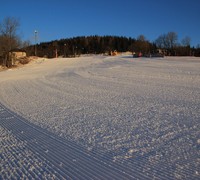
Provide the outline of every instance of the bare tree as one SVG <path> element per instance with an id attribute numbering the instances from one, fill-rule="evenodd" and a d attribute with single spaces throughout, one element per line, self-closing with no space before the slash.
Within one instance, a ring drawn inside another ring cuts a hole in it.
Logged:
<path id="1" fill-rule="evenodd" d="M 166 34 L 160 35 L 155 41 L 155 43 L 157 47 L 168 51 L 168 53 L 172 54 L 176 54 L 175 50 L 174 50 L 177 45 L 177 43 L 178 37 L 176 32 L 169 32 Z"/>
<path id="2" fill-rule="evenodd" d="M 0 56 L 6 59 L 7 54 L 12 50 L 19 47 L 20 43 L 20 40 L 18 36 L 17 37 L 17 32 L 19 25 L 19 20 L 13 17 L 6 17 L 0 24 Z M 4 65 L 8 64 L 6 63 L 8 62 L 4 61 Z"/>
<path id="3" fill-rule="evenodd" d="M 155 41 L 156 46 L 159 48 L 162 48 L 160 49 L 166 48 L 166 35 L 160 35 Z"/>
<path id="4" fill-rule="evenodd" d="M 176 32 L 168 32 L 166 38 L 168 45 L 169 43 L 169 48 L 172 49 L 174 49 L 175 45 L 176 46 L 178 38 L 178 36 Z"/>
<path id="5" fill-rule="evenodd" d="M 21 44 L 21 48 L 25 49 L 26 48 L 30 46 L 31 44 L 30 40 L 26 40 L 27 41 L 23 41 Z"/>
<path id="6" fill-rule="evenodd" d="M 190 47 L 191 39 L 189 36 L 187 36 L 183 38 L 181 42 L 181 44 L 185 47 Z"/>

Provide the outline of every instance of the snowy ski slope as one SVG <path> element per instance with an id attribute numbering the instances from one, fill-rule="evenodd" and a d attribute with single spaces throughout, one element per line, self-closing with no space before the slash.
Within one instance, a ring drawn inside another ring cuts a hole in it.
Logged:
<path id="1" fill-rule="evenodd" d="M 64 178 L 81 179 L 154 179 L 198 179 L 200 171 L 200 129 L 200 58 L 188 57 L 142 58 L 134 59 L 127 55 L 108 57 L 100 56 L 88 56 L 70 59 L 39 59 L 24 67 L 0 72 L 0 104 L 1 164 L 1 178 L 7 179 L 23 177 L 38 178 L 55 178 L 60 179 Z"/>

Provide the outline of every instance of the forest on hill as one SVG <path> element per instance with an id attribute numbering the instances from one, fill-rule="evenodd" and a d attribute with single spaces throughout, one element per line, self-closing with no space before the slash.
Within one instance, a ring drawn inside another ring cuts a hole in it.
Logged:
<path id="1" fill-rule="evenodd" d="M 25 49 L 28 55 L 36 55 L 41 57 L 45 57 L 52 58 L 58 56 L 68 57 L 72 57 L 77 56 L 81 54 L 109 54 L 113 51 L 122 52 L 128 51 L 137 53 L 141 52 L 144 55 L 154 54 L 158 52 L 158 50 L 165 55 L 180 56 L 200 56 L 200 47 L 198 48 L 190 47 L 190 40 L 187 36 L 181 43 L 177 43 L 177 34 L 174 32 L 169 32 L 168 34 L 159 36 L 153 43 L 147 40 L 144 35 L 141 35 L 137 38 L 126 37 L 120 36 L 97 36 L 99 35 L 91 36 L 81 36 L 53 41 L 49 42 L 42 42 L 42 43 L 26 47 Z"/>
<path id="2" fill-rule="evenodd" d="M 26 50 L 28 54 L 32 55 L 37 52 L 37 56 L 40 56 L 55 57 L 56 52 L 58 56 L 72 57 L 75 56 L 82 54 L 100 54 L 105 53 L 109 54 L 111 51 L 115 51 L 115 50 L 119 52 L 132 51 L 134 47 L 132 46 L 135 44 L 136 40 L 132 38 L 121 37 L 115 36 L 100 36 L 94 35 L 96 36 L 83 36 L 65 39 L 57 40 L 49 42 L 45 42 L 35 45 L 27 47 Z M 148 43 L 148 47 L 152 44 Z M 146 41 L 145 44 L 147 43 Z"/>

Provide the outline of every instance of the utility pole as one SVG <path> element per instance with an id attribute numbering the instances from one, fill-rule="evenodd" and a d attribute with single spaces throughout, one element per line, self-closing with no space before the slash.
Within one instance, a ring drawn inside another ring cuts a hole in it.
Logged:
<path id="1" fill-rule="evenodd" d="M 35 56 L 37 56 L 37 37 L 38 31 L 35 30 L 34 34 L 35 32 Z"/>

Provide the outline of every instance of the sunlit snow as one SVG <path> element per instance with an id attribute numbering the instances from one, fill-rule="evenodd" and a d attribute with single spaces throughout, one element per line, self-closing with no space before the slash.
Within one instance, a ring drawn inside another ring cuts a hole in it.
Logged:
<path id="1" fill-rule="evenodd" d="M 123 164 L 132 169 L 153 178 L 168 178 L 187 179 L 190 177 L 195 178 L 199 177 L 200 151 L 200 76 L 200 58 L 190 57 L 141 58 L 133 58 L 129 55 L 126 54 L 114 57 L 99 55 L 84 56 L 77 58 L 39 59 L 23 67 L 0 72 L 0 102 L 9 109 L 23 117 L 32 123 L 52 132 L 61 137 L 71 140 L 93 152 L 97 153 L 113 162 Z M 6 130 L 1 128 L 1 136 L 4 138 L 11 135 Z M 3 149 L 4 154 L 6 153 L 5 149 L 12 148 L 8 145 Z M 23 144 L 18 146 L 23 148 Z"/>

